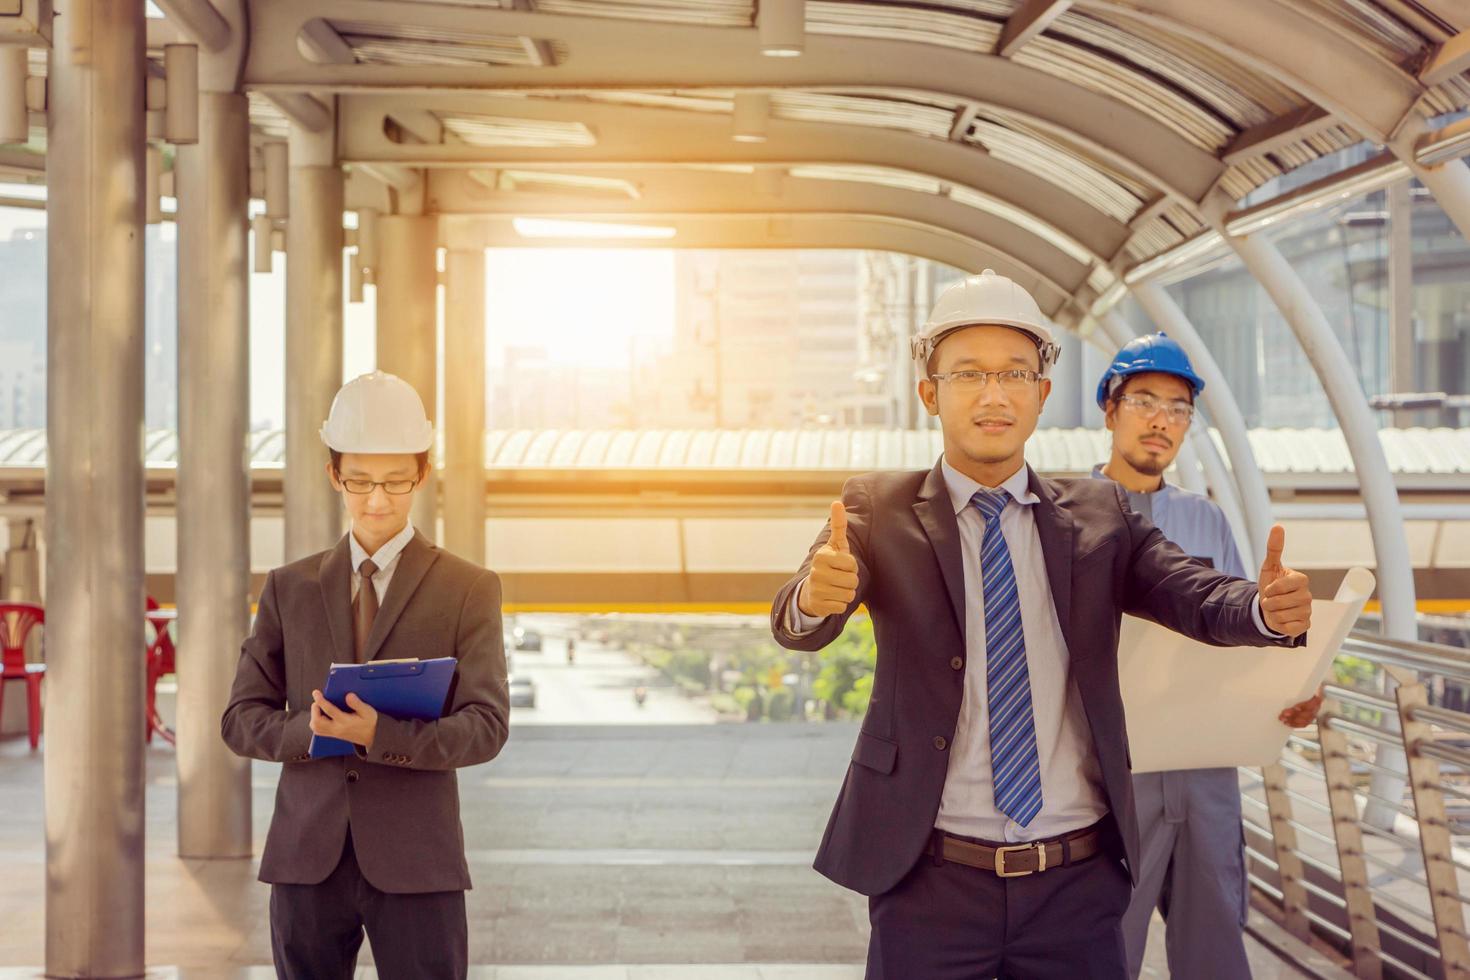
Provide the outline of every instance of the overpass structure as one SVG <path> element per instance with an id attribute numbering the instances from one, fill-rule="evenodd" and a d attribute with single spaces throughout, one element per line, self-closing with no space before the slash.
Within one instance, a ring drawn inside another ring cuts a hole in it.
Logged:
<path id="1" fill-rule="evenodd" d="M 805 551 L 846 478 L 868 470 L 925 468 L 942 450 L 938 430 L 834 429 L 794 430 L 490 430 L 485 439 L 483 555 L 503 580 L 507 611 L 762 613 Z M 1307 429 L 1250 431 L 1250 446 L 1272 500 L 1272 517 L 1288 529 L 1293 566 L 1309 572 L 1316 593 L 1330 596 L 1349 567 L 1375 565 L 1372 535 L 1350 454 L 1340 431 Z M 1420 613 L 1470 612 L 1470 433 L 1459 429 L 1383 429 L 1378 434 L 1399 495 Z M 149 596 L 172 604 L 178 595 L 179 440 L 173 431 L 150 431 L 145 438 L 145 477 L 148 491 L 144 533 L 144 568 Z M 0 431 L 0 531 L 16 549 L 46 550 L 42 528 L 45 508 L 45 430 Z M 270 430 L 250 434 L 250 565 L 253 596 L 269 570 L 285 562 L 284 431 Z M 1106 431 L 1078 428 L 1038 430 L 1027 445 L 1030 463 L 1047 477 L 1085 477 L 1109 452 Z M 1173 466 L 1166 479 L 1202 491 L 1208 485 L 1196 456 Z M 39 556 L 16 555 L 16 569 L 40 567 Z M 1215 450 L 1224 452 L 1219 432 L 1211 433 Z"/>
<path id="2" fill-rule="evenodd" d="M 620 246 L 876 248 L 925 256 L 971 272 L 990 266 L 1026 285 L 1059 324 L 1105 346 L 1128 339 L 1114 306 L 1128 294 L 1186 347 L 1208 381 L 1203 407 L 1220 439 L 1195 439 L 1191 467 L 1238 520 L 1248 563 L 1279 508 L 1240 412 L 1197 332 L 1157 279 L 1216 249 L 1236 255 L 1279 308 L 1328 395 L 1353 473 L 1380 586 L 1384 645 L 1413 641 L 1417 595 L 1411 520 L 1355 371 L 1319 306 L 1267 233 L 1332 201 L 1417 178 L 1469 238 L 1470 9 L 1452 0 L 932 0 L 922 3 L 820 0 L 157 0 L 164 17 L 147 17 L 139 0 L 5 0 L 0 18 L 0 173 L 47 186 L 49 327 L 46 515 L 49 695 L 74 707 L 47 730 L 48 974 L 126 976 L 142 971 L 142 743 L 114 733 L 142 729 L 139 602 L 145 570 L 142 232 L 166 190 L 178 200 L 180 420 L 174 477 L 180 648 L 202 652 L 180 663 L 179 850 L 184 857 L 225 858 L 250 854 L 249 770 L 212 737 L 248 613 L 251 584 L 247 279 L 283 246 L 287 271 L 286 432 L 280 474 L 285 557 L 318 551 L 338 535 L 338 504 L 320 480 L 315 430 L 342 375 L 342 299 L 369 280 L 377 289 L 377 354 L 435 404 L 437 251 L 444 251 L 446 405 L 442 467 L 415 523 L 434 528 L 441 499 L 444 544 L 473 558 L 485 557 L 484 248 L 584 243 L 566 235 L 526 239 L 526 218 L 574 218 L 632 225 Z M 1276 197 L 1258 191 L 1273 178 L 1364 141 L 1376 149 L 1365 162 Z M 1437 864 L 1429 872 L 1442 969 L 1464 970 L 1463 927 L 1449 925 L 1450 888 Z M 1344 883 L 1355 923 L 1374 918 L 1362 895 Z M 264 198 L 265 213 L 247 223 L 251 197 Z"/>

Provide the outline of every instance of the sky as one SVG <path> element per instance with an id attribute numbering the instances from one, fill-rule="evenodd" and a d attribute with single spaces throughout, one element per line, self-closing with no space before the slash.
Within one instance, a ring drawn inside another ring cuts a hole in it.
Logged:
<path id="1" fill-rule="evenodd" d="M 505 346 L 545 346 L 551 361 L 590 366 L 627 366 L 631 347 L 647 338 L 671 338 L 674 327 L 674 252 L 666 249 L 498 249 L 487 252 L 487 349 L 493 364 Z"/>

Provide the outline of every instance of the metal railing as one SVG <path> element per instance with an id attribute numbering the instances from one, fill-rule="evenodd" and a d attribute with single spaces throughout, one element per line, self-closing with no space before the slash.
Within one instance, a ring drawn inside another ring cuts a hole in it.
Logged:
<path id="1" fill-rule="evenodd" d="M 1284 927 L 1302 940 L 1321 939 L 1346 954 L 1357 977 L 1470 978 L 1470 941 L 1464 908 L 1470 903 L 1470 712 L 1445 706 L 1447 693 L 1460 704 L 1470 698 L 1470 649 L 1399 641 L 1354 631 L 1342 648 L 1315 728 L 1292 733 L 1277 763 L 1260 770 L 1242 769 L 1247 868 L 1252 889 L 1278 911 Z"/>

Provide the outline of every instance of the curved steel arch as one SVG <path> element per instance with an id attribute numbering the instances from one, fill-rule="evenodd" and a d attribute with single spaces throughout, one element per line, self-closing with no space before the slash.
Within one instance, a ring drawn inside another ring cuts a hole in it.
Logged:
<path id="1" fill-rule="evenodd" d="M 1226 169 L 1222 162 L 1159 120 L 1106 95 L 1008 59 L 908 41 L 809 34 L 801 58 L 773 59 L 762 56 L 754 28 L 722 28 L 415 3 L 404 0 L 317 0 L 307 7 L 294 0 L 249 0 L 254 29 L 245 87 L 263 92 L 294 91 L 377 92 L 560 89 L 812 89 L 863 92 L 884 89 L 938 95 L 957 103 L 990 107 L 1024 117 L 1034 125 L 1078 145 L 1115 168 L 1182 201 L 1199 202 Z M 561 41 L 569 45 L 573 54 L 560 64 L 539 67 L 351 64 L 315 64 L 301 57 L 296 39 L 307 22 L 320 18 Z"/>
<path id="2" fill-rule="evenodd" d="M 765 143 L 743 143 L 732 140 L 729 114 L 598 103 L 467 96 L 435 96 L 427 103 L 398 96 L 353 96 L 341 97 L 340 156 L 345 163 L 386 163 L 414 167 L 462 166 L 468 163 L 523 167 L 574 165 L 578 167 L 737 164 L 870 166 L 904 170 L 983 193 L 1070 238 L 1100 261 L 1109 261 L 1129 238 L 1129 227 L 1068 190 L 972 146 L 876 127 L 770 119 Z M 596 147 L 477 147 L 463 143 L 396 143 L 383 136 L 383 117 L 406 107 L 499 114 L 517 118 L 582 122 L 590 126 L 598 139 Z"/>
<path id="3" fill-rule="evenodd" d="M 1079 7 L 1102 9 L 1113 15 L 1148 22 L 1222 51 L 1297 92 L 1354 127 L 1362 135 L 1380 144 L 1390 141 L 1426 91 L 1416 78 L 1395 65 L 1336 32 L 1335 26 L 1276 0 L 1230 0 L 1229 4 L 1183 0 L 1080 0 Z"/>
<path id="4" fill-rule="evenodd" d="M 661 216 L 656 223 L 676 230 L 673 239 L 613 238 L 596 240 L 597 248 L 860 249 L 890 251 L 932 260 L 972 275 L 990 267 L 1037 294 L 1044 311 L 1052 315 L 1045 298 L 1050 297 L 1052 307 L 1064 299 L 1031 272 L 1000 251 L 951 230 L 901 218 L 859 214 L 694 214 Z M 548 248 L 587 248 L 588 238 L 526 238 L 515 229 L 512 217 L 496 215 L 472 216 L 441 216 L 442 236 L 452 234 L 460 243 L 478 243 L 481 247 Z"/>
<path id="5" fill-rule="evenodd" d="M 638 200 L 594 199 L 572 195 L 510 194 L 489 190 L 463 172 L 441 171 L 431 172 L 427 198 L 431 209 L 441 214 L 495 214 L 524 217 L 551 215 L 601 221 L 657 220 L 666 215 L 706 215 L 756 213 L 764 215 L 862 215 L 921 222 L 984 244 L 1007 257 L 1058 296 L 1069 297 L 1086 281 L 1092 266 L 1078 262 L 1045 240 L 997 217 L 937 195 L 877 185 L 786 177 L 779 194 L 762 193 L 751 175 L 683 170 L 667 173 Z"/>

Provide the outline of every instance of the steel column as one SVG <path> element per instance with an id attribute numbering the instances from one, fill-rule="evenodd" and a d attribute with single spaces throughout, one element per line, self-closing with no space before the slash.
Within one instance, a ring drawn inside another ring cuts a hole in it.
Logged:
<path id="1" fill-rule="evenodd" d="M 329 457 L 318 432 L 343 381 L 343 173 L 334 160 L 330 132 L 324 137 L 291 125 L 289 177 L 289 217 L 287 221 L 286 418 L 284 492 L 284 554 L 288 562 L 332 547 L 343 535 L 343 505 L 323 471 Z"/>
<path id="2" fill-rule="evenodd" d="M 377 369 L 400 376 L 418 391 L 430 420 L 437 419 L 437 268 L 438 222 L 435 217 L 388 215 L 379 219 L 379 260 L 373 276 L 376 287 Z M 437 540 L 436 513 L 437 481 L 432 464 L 428 480 L 418 490 L 411 517 L 416 528 L 431 540 Z"/>
<path id="3" fill-rule="evenodd" d="M 45 719 L 46 975 L 55 977 L 140 976 L 144 969 L 144 629 L 142 436 L 144 420 L 144 124 L 145 32 L 143 3 L 79 0 L 56 18 L 49 62 L 47 283 L 48 295 L 47 482 L 47 674 Z"/>
<path id="4" fill-rule="evenodd" d="M 179 200 L 178 301 L 179 463 L 177 473 L 177 590 L 179 642 L 177 724 L 179 855 L 190 859 L 251 856 L 250 762 L 230 752 L 218 737 L 219 721 L 227 702 L 241 643 L 250 626 L 248 422 L 249 406 L 249 318 L 247 268 L 249 123 L 247 98 L 241 93 L 200 92 L 197 143 L 178 147 L 176 173 Z"/>
<path id="5" fill-rule="evenodd" d="M 483 454 L 485 439 L 485 253 L 482 248 L 458 249 L 451 244 L 445 264 L 445 382 L 443 500 L 444 544 L 450 551 L 481 565 L 485 560 L 485 475 Z"/>

